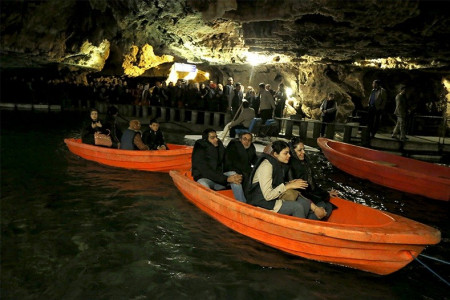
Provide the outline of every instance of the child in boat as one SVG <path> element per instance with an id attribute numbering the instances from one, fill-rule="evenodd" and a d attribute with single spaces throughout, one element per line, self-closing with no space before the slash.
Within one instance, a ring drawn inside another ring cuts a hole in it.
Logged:
<path id="1" fill-rule="evenodd" d="M 148 146 L 150 150 L 168 150 L 168 148 L 165 142 L 164 137 L 162 132 L 159 128 L 159 123 L 156 119 L 152 119 L 150 122 L 149 126 L 149 130 L 145 131 L 142 138 L 143 142 Z"/>
<path id="2" fill-rule="evenodd" d="M 306 189 L 308 184 L 305 180 L 299 179 L 287 182 L 285 180 L 290 156 L 289 145 L 283 141 L 275 141 L 272 145 L 271 154 L 263 153 L 261 157 L 258 161 L 250 177 L 250 181 L 249 189 L 246 195 L 248 203 L 257 206 L 282 214 L 311 219 L 321 219 L 325 217 L 327 213 L 325 209 L 316 205 L 311 201 L 301 196 L 297 189 Z"/>

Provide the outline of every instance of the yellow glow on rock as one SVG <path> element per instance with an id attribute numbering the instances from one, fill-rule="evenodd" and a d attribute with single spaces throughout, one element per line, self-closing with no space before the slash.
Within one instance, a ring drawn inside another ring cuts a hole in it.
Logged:
<path id="1" fill-rule="evenodd" d="M 62 64 L 85 68 L 93 69 L 98 71 L 102 70 L 108 57 L 110 53 L 110 42 L 106 39 L 101 42 L 99 46 L 95 46 L 91 43 L 89 41 L 85 41 L 82 45 L 79 53 L 70 55 L 63 58 L 61 61 Z"/>
<path id="2" fill-rule="evenodd" d="M 122 66 L 124 70 L 124 74 L 132 77 L 136 77 L 141 75 L 148 69 L 156 67 L 161 64 L 168 62 L 173 62 L 174 58 L 173 56 L 169 55 L 156 56 L 151 45 L 145 44 L 140 51 L 139 62 L 137 58 L 139 51 L 138 47 L 134 45 L 130 48 L 130 52 L 124 55 L 124 58 Z"/>

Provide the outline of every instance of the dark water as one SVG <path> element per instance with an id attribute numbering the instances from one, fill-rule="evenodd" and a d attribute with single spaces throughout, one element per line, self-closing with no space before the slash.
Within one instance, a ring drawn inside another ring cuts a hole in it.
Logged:
<path id="1" fill-rule="evenodd" d="M 190 203 L 177 191 L 168 174 L 140 172 L 107 167 L 77 157 L 69 152 L 63 142 L 63 138 L 79 136 L 79 115 L 1 111 L 1 299 L 352 299 L 450 299 L 450 288 L 416 261 L 394 274 L 382 276 L 291 256 L 263 245 L 228 229 L 206 215 Z M 322 174 L 325 185 L 338 189 L 349 199 L 411 218 L 440 229 L 443 238 L 440 244 L 428 247 L 423 254 L 450 261 L 449 204 L 391 190 L 347 175 L 332 167 L 320 153 L 311 157 L 317 164 L 317 171 Z M 450 273 L 448 265 L 420 258 L 448 281 Z M 166 137 L 172 142 L 182 142 L 182 135 L 170 134 Z"/>

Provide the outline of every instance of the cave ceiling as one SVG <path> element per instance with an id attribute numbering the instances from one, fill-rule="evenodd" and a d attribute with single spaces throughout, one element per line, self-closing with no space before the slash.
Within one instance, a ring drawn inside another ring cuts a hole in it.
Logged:
<path id="1" fill-rule="evenodd" d="M 260 63 L 300 63 L 305 62 L 351 64 L 366 66 L 412 69 L 418 68 L 448 70 L 450 65 L 450 18 L 445 1 L 408 1 L 282 0 L 190 0 L 186 1 L 168 0 L 86 0 L 14 1 L 2 0 L 1 4 L 1 68 L 25 67 L 30 68 L 54 64 L 65 65 L 97 71 L 102 70 L 105 65 L 123 72 L 124 60 L 128 58 L 127 64 L 139 66 L 141 54 L 138 49 L 151 46 L 152 54 L 160 60 L 215 65 L 246 64 L 258 57 Z"/>

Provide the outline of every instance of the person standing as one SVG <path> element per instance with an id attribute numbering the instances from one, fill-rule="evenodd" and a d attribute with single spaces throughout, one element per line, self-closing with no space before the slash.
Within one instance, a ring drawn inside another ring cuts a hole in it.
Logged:
<path id="1" fill-rule="evenodd" d="M 387 97 L 386 90 L 381 87 L 381 80 L 374 80 L 372 84 L 373 89 L 372 90 L 369 98 L 368 119 L 368 127 L 371 138 L 373 138 L 378 130 L 381 115 L 384 110 L 387 101 Z"/>
<path id="2" fill-rule="evenodd" d="M 398 138 L 398 133 L 400 133 L 400 138 L 403 142 L 407 139 L 406 134 L 406 117 L 407 111 L 406 104 L 407 106 L 406 90 L 406 86 L 401 86 L 400 91 L 395 98 L 396 106 L 394 113 L 396 115 L 397 119 L 396 124 L 391 137 L 394 138 Z"/>
<path id="3" fill-rule="evenodd" d="M 335 94 L 331 92 L 327 94 L 329 96 L 325 99 L 324 99 L 320 107 L 321 115 L 321 120 L 322 122 L 320 135 L 325 137 L 325 132 L 327 125 L 327 123 L 333 123 L 335 120 L 337 112 L 337 103 L 335 99 Z"/>
<path id="4" fill-rule="evenodd" d="M 260 83 L 259 86 L 260 92 L 259 90 L 260 102 L 259 112 L 262 120 L 262 124 L 265 124 L 266 120 L 271 119 L 273 114 L 273 111 L 275 107 L 275 104 L 274 99 L 272 95 L 266 88 L 264 83 Z"/>
<path id="5" fill-rule="evenodd" d="M 233 87 L 234 81 L 232 77 L 229 77 L 227 81 L 227 83 L 224 88 L 224 92 L 223 94 L 226 100 L 227 104 L 227 112 L 230 112 L 231 115 L 231 111 L 232 101 L 234 94 L 234 85 Z M 231 117 L 233 117 L 232 115 Z"/>

